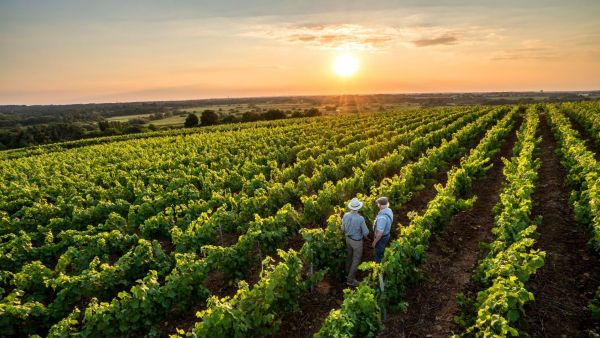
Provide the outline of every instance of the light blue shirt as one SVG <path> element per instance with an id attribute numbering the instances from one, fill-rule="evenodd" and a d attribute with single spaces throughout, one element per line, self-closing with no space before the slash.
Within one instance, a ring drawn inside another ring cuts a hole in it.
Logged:
<path id="1" fill-rule="evenodd" d="M 391 230 L 391 226 L 393 221 L 393 213 L 391 209 L 390 208 L 386 208 L 378 212 L 375 222 L 375 229 L 378 231 L 383 232 L 383 236 L 389 235 Z"/>
<path id="2" fill-rule="evenodd" d="M 369 232 L 365 222 L 364 217 L 355 212 L 348 212 L 344 214 L 342 221 L 342 230 L 346 236 L 354 240 L 362 240 L 364 236 L 367 236 Z"/>

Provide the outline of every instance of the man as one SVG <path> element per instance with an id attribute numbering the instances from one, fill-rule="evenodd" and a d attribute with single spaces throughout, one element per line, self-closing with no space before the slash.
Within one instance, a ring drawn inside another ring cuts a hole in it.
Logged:
<path id="1" fill-rule="evenodd" d="M 347 258 L 345 271 L 347 275 L 347 284 L 351 286 L 357 286 L 356 274 L 357 268 L 361 261 L 363 249 L 363 239 L 366 238 L 369 232 L 364 219 L 358 212 L 363 205 L 357 198 L 353 198 L 348 205 L 348 207 L 351 211 L 344 214 L 342 221 L 342 230 L 346 237 Z"/>
<path id="2" fill-rule="evenodd" d="M 375 262 L 380 263 L 384 255 L 384 250 L 386 245 L 389 240 L 390 236 L 391 227 L 393 220 L 393 213 L 389 206 L 389 202 L 387 197 L 381 197 L 376 200 L 376 203 L 380 211 L 379 212 L 374 222 L 374 240 L 372 246 L 375 250 Z"/>

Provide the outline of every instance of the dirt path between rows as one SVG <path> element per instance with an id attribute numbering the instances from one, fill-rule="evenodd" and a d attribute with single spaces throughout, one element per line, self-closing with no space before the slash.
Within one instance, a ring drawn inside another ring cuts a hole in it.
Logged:
<path id="1" fill-rule="evenodd" d="M 502 146 L 500 154 L 493 159 L 493 166 L 482 180 L 474 182 L 472 193 L 478 197 L 472 209 L 454 216 L 442 234 L 432 236 L 426 255 L 426 261 L 422 270 L 423 280 L 421 284 L 410 287 L 407 294 L 408 309 L 406 313 L 391 314 L 384 323 L 385 327 L 378 337 L 446 337 L 454 331 L 461 331 L 453 322 L 453 318 L 457 311 L 456 295 L 466 289 L 470 282 L 470 277 L 480 257 L 480 242 L 491 240 L 490 230 L 493 225 L 493 208 L 498 200 L 498 195 L 503 179 L 501 157 L 509 157 L 516 139 L 516 132 L 521 122 L 521 118 Z"/>
<path id="2" fill-rule="evenodd" d="M 587 251 L 586 243 L 589 238 L 586 230 L 575 223 L 573 213 L 568 204 L 569 190 L 565 184 L 565 171 L 554 151 L 557 145 L 542 113 L 540 126 L 542 139 L 540 157 L 542 161 L 537 188 L 533 196 L 535 204 L 533 215 L 544 217 L 538 231 L 541 237 L 537 240 L 536 247 L 547 252 L 545 264 L 526 285 L 527 289 L 535 295 L 536 300 L 528 304 L 525 309 L 527 317 L 522 329 L 533 337 L 585 337 L 589 329 L 598 329 L 598 323 L 594 323 L 586 306 L 588 300 L 600 283 L 600 267 L 598 260 Z"/>

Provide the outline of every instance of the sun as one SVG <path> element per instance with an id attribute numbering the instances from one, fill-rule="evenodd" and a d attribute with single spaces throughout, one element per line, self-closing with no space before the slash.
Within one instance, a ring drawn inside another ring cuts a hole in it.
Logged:
<path id="1" fill-rule="evenodd" d="M 338 76 L 346 78 L 352 76 L 357 72 L 359 68 L 359 64 L 358 59 L 354 56 L 350 54 L 344 54 L 336 57 L 333 63 L 332 68 L 333 70 Z"/>

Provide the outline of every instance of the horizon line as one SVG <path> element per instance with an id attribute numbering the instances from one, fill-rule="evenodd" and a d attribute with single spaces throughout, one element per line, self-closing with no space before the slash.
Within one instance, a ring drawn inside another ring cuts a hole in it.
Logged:
<path id="1" fill-rule="evenodd" d="M 395 92 L 361 93 L 329 94 L 283 95 L 268 95 L 246 96 L 207 97 L 205 98 L 188 98 L 169 100 L 162 99 L 152 100 L 115 101 L 80 102 L 66 103 L 42 103 L 36 104 L 18 103 L 0 104 L 0 107 L 13 106 L 25 106 L 29 107 L 42 106 L 58 106 L 115 104 L 150 103 L 185 102 L 217 100 L 240 99 L 255 99 L 306 97 L 325 97 L 348 96 L 365 96 L 388 95 L 407 95 L 440 94 L 481 94 L 504 93 L 538 93 L 542 94 L 547 93 L 581 93 L 600 92 L 600 88 L 596 89 L 584 89 L 562 90 L 526 90 L 488 91 L 435 91 Z"/>

